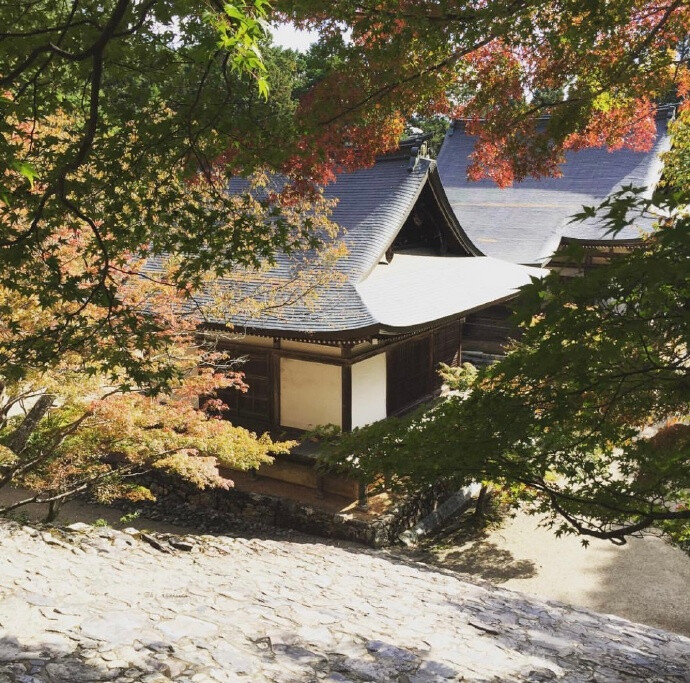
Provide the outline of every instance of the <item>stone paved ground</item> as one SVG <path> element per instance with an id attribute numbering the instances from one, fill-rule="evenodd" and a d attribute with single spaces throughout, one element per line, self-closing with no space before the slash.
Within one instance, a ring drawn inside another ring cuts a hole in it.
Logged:
<path id="1" fill-rule="evenodd" d="M 208 536 L 189 538 L 189 544 L 161 535 L 145 538 L 136 534 L 77 525 L 74 530 L 38 530 L 0 522 L 0 683 L 74 683 L 109 680 L 122 682 L 313 681 L 427 683 L 434 681 L 690 681 L 690 639 L 619 619 L 551 603 L 395 558 L 385 553 L 326 543 L 305 537 L 253 539 Z"/>

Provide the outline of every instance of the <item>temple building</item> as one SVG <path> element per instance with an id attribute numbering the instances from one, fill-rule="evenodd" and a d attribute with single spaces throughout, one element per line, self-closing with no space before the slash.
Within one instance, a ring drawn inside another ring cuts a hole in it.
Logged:
<path id="1" fill-rule="evenodd" d="M 293 438 L 327 424 L 348 431 L 405 411 L 441 392 L 442 380 L 438 373 L 439 364 L 457 365 L 462 360 L 464 323 L 472 313 L 515 299 L 519 288 L 546 271 L 483 255 L 464 231 L 446 198 L 435 162 L 427 157 L 423 137 L 402 142 L 396 152 L 379 158 L 373 167 L 340 174 L 325 190 L 327 197 L 337 201 L 330 217 L 341 229 L 332 242 L 345 245 L 346 253 L 328 267 L 333 271 L 316 284 L 313 297 L 286 296 L 279 306 L 258 307 L 255 312 L 233 313 L 221 323 L 206 325 L 201 333 L 216 338 L 232 357 L 242 359 L 241 369 L 250 388 L 245 394 L 232 389 L 218 393 L 229 407 L 225 417 L 256 432 Z M 276 485 L 294 484 L 351 500 L 363 497 L 362 483 L 340 477 L 324 475 L 315 470 L 308 440 L 290 454 L 276 459 L 275 465 L 260 468 L 261 479 L 249 488 L 271 480 Z M 280 253 L 274 266 L 259 274 L 257 292 L 265 283 L 268 290 L 287 291 L 295 273 L 295 259 Z M 249 292 L 250 286 L 231 274 L 215 283 L 220 290 Z M 318 272 L 322 265 L 317 251 L 301 257 L 297 270 Z"/>
<path id="2" fill-rule="evenodd" d="M 246 361 L 242 368 L 251 389 L 245 394 L 229 390 L 223 397 L 230 407 L 228 418 L 259 431 L 309 430 L 322 425 L 334 425 L 346 431 L 403 412 L 440 391 L 439 362 L 455 366 L 461 359 L 464 321 L 474 312 L 509 301 L 533 277 L 541 277 L 543 271 L 483 255 L 470 240 L 448 204 L 435 162 L 425 156 L 423 140 L 408 140 L 393 154 L 380 158 L 373 167 L 342 174 L 325 190 L 328 197 L 338 199 L 331 218 L 344 230 L 340 236 L 348 251 L 334 266 L 338 276 L 321 284 L 313 302 L 298 301 L 252 316 L 237 316 L 231 320 L 235 336 L 226 346 Z M 280 285 L 281 277 L 289 279 L 287 263 L 279 262 L 265 277 Z"/>
<path id="3" fill-rule="evenodd" d="M 507 339 L 515 333 L 508 322 L 509 306 L 521 287 L 548 273 L 547 267 L 570 268 L 557 260 L 562 247 L 575 239 L 591 252 L 591 263 L 641 242 L 637 227 L 611 237 L 597 223 L 570 224 L 570 216 L 627 184 L 655 186 L 662 170 L 658 154 L 667 148 L 666 121 L 659 119 L 655 149 L 646 153 L 594 149 L 569 153 L 562 177 L 525 181 L 503 190 L 488 181 L 470 184 L 465 175 L 474 143 L 457 121 L 448 132 L 437 162 L 427 156 L 424 136 L 404 141 L 395 152 L 379 158 L 372 167 L 339 174 L 325 189 L 326 197 L 336 202 L 330 218 L 342 229 L 332 242 L 344 244 L 346 253 L 315 279 L 310 296 L 295 296 L 290 284 L 301 271 L 319 273 L 323 265 L 317 251 L 303 255 L 298 263 L 283 253 L 251 286 L 231 274 L 217 281 L 217 288 L 251 295 L 251 288 L 289 292 L 277 306 L 258 307 L 252 312 L 234 313 L 202 329 L 241 362 L 249 390 L 219 392 L 228 407 L 225 417 L 252 430 L 292 438 L 328 424 L 347 431 L 405 412 L 442 391 L 439 364 L 457 365 L 460 361 L 489 362 L 502 353 Z M 308 441 L 291 453 L 260 469 L 261 480 L 310 488 L 350 500 L 366 497 L 364 483 L 315 471 Z M 303 501 L 305 493 L 290 494 Z"/>
<path id="4" fill-rule="evenodd" d="M 499 188 L 492 180 L 468 181 L 467 173 L 475 143 L 474 137 L 466 133 L 464 121 L 455 121 L 448 131 L 438 156 L 438 169 L 444 189 L 457 219 L 473 243 L 487 255 L 515 263 L 553 268 L 568 267 L 561 260 L 562 249 L 569 244 L 580 244 L 586 251 L 585 268 L 606 260 L 612 254 L 639 245 L 643 234 L 652 231 L 652 219 L 641 219 L 615 235 L 608 234 L 605 226 L 596 217 L 580 222 L 571 222 L 572 216 L 582 211 L 582 206 L 596 206 L 613 193 L 626 186 L 647 187 L 646 196 L 650 196 L 660 180 L 663 166 L 660 155 L 670 147 L 667 125 L 673 109 L 659 109 L 656 120 L 657 132 L 653 147 L 647 152 L 638 152 L 627 149 L 608 150 L 602 147 L 566 152 L 560 177 L 527 178 L 507 188 Z"/>

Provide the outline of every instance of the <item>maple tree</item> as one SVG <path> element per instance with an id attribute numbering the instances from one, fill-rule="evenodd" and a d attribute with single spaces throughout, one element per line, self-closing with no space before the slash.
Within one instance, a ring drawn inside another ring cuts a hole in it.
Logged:
<path id="1" fill-rule="evenodd" d="M 269 48 L 263 58 L 258 48 L 264 2 L 200 9 L 188 2 L 117 3 L 22 3 L 0 9 L 6 30 L 0 37 L 3 172 L 0 184 L 0 258 L 5 266 L 0 284 L 0 440 L 3 444 L 0 483 L 28 487 L 33 493 L 2 512 L 36 501 L 49 502 L 51 516 L 72 496 L 87 492 L 101 499 L 148 495 L 134 480 L 143 469 L 166 469 L 201 487 L 231 485 L 217 474 L 216 463 L 237 469 L 255 468 L 286 448 L 191 406 L 199 395 L 216 414 L 223 407 L 214 391 L 229 386 L 245 391 L 239 366 L 214 347 L 229 333 L 199 333 L 200 326 L 221 326 L 234 315 L 249 316 L 312 296 L 341 252 L 328 216 L 330 205 L 314 187 L 305 198 L 270 179 L 274 135 L 292 125 L 292 58 Z M 263 276 L 278 249 L 294 259 L 289 277 L 274 287 Z M 304 251 L 319 248 L 323 239 L 329 242 L 312 269 L 301 267 Z M 232 271 L 233 287 L 219 286 L 217 277 Z M 241 172 L 242 179 L 229 194 L 226 185 Z M 271 78 L 271 101 L 266 100 L 267 78 Z"/>
<path id="2" fill-rule="evenodd" d="M 41 326 L 26 324 L 10 295 L 2 301 L 2 312 L 14 337 L 0 349 L 2 376 L 12 380 L 31 368 L 51 368 L 67 351 L 81 352 L 99 373 L 109 373 L 132 385 L 165 388 L 176 378 L 176 365 L 163 363 L 157 351 L 169 343 L 165 323 L 144 300 L 126 298 L 122 285 L 144 275 L 137 267 L 143 259 L 176 257 L 164 273 L 165 285 L 190 308 L 198 309 L 196 295 L 213 279 L 231 272 L 259 271 L 270 265 L 276 253 L 297 254 L 316 247 L 332 234 L 326 204 L 315 187 L 306 199 L 284 185 L 273 189 L 266 186 L 265 169 L 279 168 L 286 157 L 274 140 L 283 133 L 290 140 L 296 103 L 292 98 L 292 59 L 275 50 L 258 51 L 265 5 L 262 0 L 233 6 L 216 3 L 203 8 L 184 0 L 142 3 L 114 0 L 107 2 L 9 3 L 0 8 L 0 108 L 3 114 L 0 132 L 0 284 L 7 292 L 32 299 L 44 313 Z M 245 179 L 234 193 L 226 192 L 229 180 L 240 175 Z M 271 98 L 266 98 L 266 80 L 271 80 Z"/>
<path id="3" fill-rule="evenodd" d="M 590 145 L 624 146 L 639 149 L 650 145 L 653 128 L 654 103 L 671 92 L 687 90 L 687 37 L 690 26 L 690 7 L 681 0 L 654 2 L 646 0 L 538 0 L 432 2 L 423 0 L 365 3 L 342 0 L 325 5 L 315 0 L 281 0 L 275 6 L 300 26 L 319 30 L 325 37 L 333 66 L 311 92 L 309 106 L 318 113 L 318 124 L 328 126 L 356 121 L 373 110 L 406 117 L 436 114 L 465 118 L 478 141 L 471 170 L 472 177 L 491 177 L 501 186 L 526 176 L 557 173 L 564 149 Z M 333 38 L 346 31 L 351 39 L 343 42 Z"/>
<path id="4" fill-rule="evenodd" d="M 220 388 L 247 390 L 238 361 L 226 355 L 220 347 L 238 336 L 229 329 L 218 329 L 235 315 L 250 317 L 299 300 L 308 302 L 320 285 L 338 275 L 332 270 L 341 253 L 336 227 L 328 218 L 331 202 L 312 196 L 307 203 L 293 198 L 280 209 L 280 224 L 291 231 L 293 261 L 284 261 L 288 274 L 275 283 L 265 273 L 271 263 L 265 260 L 233 269 L 233 283 L 220 283 L 213 271 L 200 269 L 197 274 L 199 294 L 190 285 L 187 260 L 178 255 L 162 256 L 153 265 L 147 252 L 123 254 L 109 261 L 106 280 L 114 298 L 107 306 L 94 293 L 103 280 L 103 271 L 89 261 L 93 254 L 102 255 L 92 233 L 77 222 L 66 224 L 44 243 L 44 260 L 18 264 L 13 274 L 14 287 L 0 286 L 0 356 L 2 360 L 0 404 L 0 484 L 27 487 L 32 494 L 0 509 L 3 514 L 33 502 L 49 503 L 48 519 L 53 519 L 63 502 L 85 493 L 104 502 L 123 496 L 134 500 L 151 495 L 136 478 L 150 469 L 170 472 L 200 488 L 232 486 L 232 481 L 218 475 L 217 465 L 243 470 L 270 462 L 274 453 L 284 452 L 292 444 L 257 435 L 218 417 L 227 408 L 215 393 Z M 231 219 L 264 224 L 277 217 L 270 204 L 256 198 L 271 193 L 270 178 L 258 172 L 242 182 L 244 191 L 223 200 Z M 54 276 L 73 283 L 83 295 L 75 300 L 59 296 L 39 297 L 31 287 L 31 281 Z M 198 211 L 209 202 L 208 185 L 185 182 L 176 190 Z M 305 267 L 300 240 L 310 247 L 315 244 L 303 223 L 329 239 L 329 246 L 310 253 L 309 267 Z M 47 117 L 46 127 L 33 130 L 33 145 L 39 150 L 54 130 L 65 126 L 60 118 Z M 59 345 L 59 355 L 47 344 L 47 356 L 36 355 L 37 343 L 56 329 L 60 333 L 51 342 Z M 26 214 L 14 210 L 15 224 L 20 226 Z M 203 396 L 201 407 L 192 407 Z"/>
<path id="5" fill-rule="evenodd" d="M 165 472 L 198 488 L 230 488 L 234 482 L 218 473 L 218 465 L 235 470 L 255 469 L 271 461 L 274 454 L 288 452 L 291 442 L 274 442 L 266 435 L 259 437 L 245 429 L 194 408 L 186 391 L 175 397 L 163 401 L 134 392 L 110 394 L 103 398 L 87 400 L 83 398 L 84 377 L 77 374 L 72 377 L 75 387 L 69 399 L 65 397 L 65 385 L 61 383 L 59 396 L 43 393 L 52 383 L 42 376 L 41 395 L 33 409 L 16 419 L 9 418 L 1 436 L 7 445 L 0 446 L 0 486 L 20 486 L 31 491 L 27 496 L 0 508 L 0 514 L 5 514 L 31 503 L 49 503 L 47 521 L 53 521 L 63 503 L 77 496 L 87 495 L 91 499 L 107 503 L 119 498 L 134 501 L 155 499 L 150 491 L 139 482 L 141 475 L 151 472 Z M 193 388 L 208 391 L 228 384 L 216 380 L 193 383 Z M 26 440 L 15 438 L 27 420 L 36 422 Z M 10 401 L 17 401 L 19 395 L 9 392 Z M 25 383 L 21 389 L 25 395 L 30 390 Z M 38 416 L 34 409 L 47 412 Z"/>
<path id="6" fill-rule="evenodd" d="M 129 375 L 124 368 L 113 368 L 104 376 L 92 355 L 67 350 L 50 370 L 27 369 L 13 377 L 5 376 L 0 405 L 0 488 L 7 485 L 24 487 L 31 492 L 25 497 L 0 508 L 1 515 L 31 503 L 49 503 L 47 521 L 53 521 L 63 503 L 80 494 L 100 501 L 153 499 L 151 492 L 139 483 L 140 475 L 153 471 L 169 473 L 200 488 L 230 488 L 234 482 L 219 475 L 218 466 L 236 470 L 254 469 L 271 461 L 274 454 L 287 452 L 292 442 L 273 442 L 268 435 L 258 436 L 217 416 L 226 406 L 215 394 L 219 388 L 246 391 L 241 364 L 217 347 L 229 334 L 198 335 L 199 314 L 191 315 L 184 308 L 184 293 L 171 292 L 168 284 L 130 276 L 119 284 L 123 304 L 135 309 L 144 302 L 149 316 L 155 315 L 159 325 L 167 324 L 156 350 L 140 354 L 142 364 L 150 366 L 153 375 L 158 364 L 174 368 L 165 397 L 155 396 L 146 384 L 135 388 L 122 381 Z M 30 299 L 0 288 L 0 304 L 19 313 L 0 324 L 0 347 L 11 346 L 14 339 L 13 325 L 19 318 L 24 332 L 42 328 L 50 313 Z M 98 318 L 104 314 L 96 307 L 85 312 Z M 202 406 L 195 406 L 201 396 Z"/>

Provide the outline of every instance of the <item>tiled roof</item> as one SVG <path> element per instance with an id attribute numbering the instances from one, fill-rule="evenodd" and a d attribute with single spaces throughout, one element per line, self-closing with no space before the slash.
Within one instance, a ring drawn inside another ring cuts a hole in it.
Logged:
<path id="1" fill-rule="evenodd" d="M 479 249 L 489 256 L 524 264 L 542 264 L 548 261 L 563 239 L 619 241 L 637 239 L 641 233 L 651 230 L 652 220 L 644 220 L 612 237 L 598 221 L 591 219 L 581 223 L 570 223 L 571 216 L 581 210 L 583 205 L 596 205 L 612 193 L 626 185 L 654 187 L 658 181 L 661 171 L 660 153 L 668 149 L 667 119 L 660 117 L 657 121 L 657 138 L 650 152 L 637 152 L 623 149 L 610 152 L 602 147 L 566 152 L 566 161 L 561 167 L 563 175 L 559 178 L 527 179 L 502 190 L 489 180 L 470 182 L 467 178 L 467 170 L 475 142 L 474 138 L 465 133 L 461 122 L 457 122 L 447 134 L 439 154 L 438 167 L 444 189 L 460 224 Z"/>
<path id="2" fill-rule="evenodd" d="M 380 160 L 373 167 L 342 175 L 335 182 L 326 188 L 326 196 L 339 199 L 331 218 L 345 230 L 344 240 L 349 252 L 339 265 L 352 281 L 360 281 L 378 262 L 381 256 L 393 240 L 407 218 L 427 178 L 431 162 L 423 158 L 414 170 L 408 171 L 408 161 L 404 159 Z"/>
<path id="3" fill-rule="evenodd" d="M 373 167 L 339 175 L 336 181 L 325 188 L 325 196 L 338 200 L 331 217 L 343 230 L 337 242 L 344 242 L 348 253 L 337 262 L 338 277 L 319 287 L 317 296 L 312 302 L 300 301 L 256 314 L 234 314 L 227 320 L 212 320 L 260 333 L 280 335 L 297 334 L 317 337 L 364 338 L 383 332 L 386 326 L 398 328 L 423 325 L 444 317 L 465 312 L 464 306 L 471 300 L 471 308 L 514 294 L 517 278 L 512 276 L 507 283 L 495 277 L 498 267 L 494 264 L 492 274 L 465 262 L 474 261 L 481 255 L 459 226 L 445 198 L 434 162 L 420 156 L 412 164 L 408 153 L 380 158 Z M 397 253 L 390 267 L 377 266 L 414 209 L 417 200 L 427 184 L 431 185 L 431 193 L 457 242 L 467 256 L 423 256 L 425 267 L 400 279 L 400 265 L 415 257 Z M 230 277 L 216 281 L 219 287 L 246 295 L 271 283 L 279 284 L 286 281 L 294 271 L 294 261 L 279 253 L 276 265 L 253 283 Z M 466 265 L 470 269 L 461 286 L 470 286 L 472 294 L 453 290 L 461 283 L 450 271 L 461 271 Z M 212 292 L 202 292 L 196 297 L 203 303 L 209 303 L 213 297 Z M 159 259 L 150 259 L 149 270 L 158 270 L 162 265 Z M 405 310 L 414 306 L 415 314 L 408 318 Z M 437 301 L 426 301 L 424 297 L 436 297 Z M 488 289 L 483 299 L 481 293 L 484 286 Z M 523 274 L 520 285 L 529 279 Z"/>

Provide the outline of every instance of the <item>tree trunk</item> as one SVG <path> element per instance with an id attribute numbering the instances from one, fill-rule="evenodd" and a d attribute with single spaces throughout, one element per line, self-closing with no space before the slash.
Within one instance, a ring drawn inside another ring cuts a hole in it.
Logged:
<path id="1" fill-rule="evenodd" d="M 61 507 L 64 500 L 55 500 L 48 503 L 48 511 L 44 520 L 45 523 L 50 523 L 54 522 L 57 518 Z"/>
<path id="2" fill-rule="evenodd" d="M 482 484 L 477 500 L 474 514 L 478 517 L 483 516 L 486 509 L 489 503 L 491 496 L 491 489 L 490 485 L 486 484 Z"/>
<path id="3" fill-rule="evenodd" d="M 55 399 L 54 395 L 47 394 L 40 396 L 22 422 L 6 439 L 5 445 L 16 454 L 20 454 L 25 448 L 29 438 L 36 428 L 38 424 L 52 406 Z"/>

